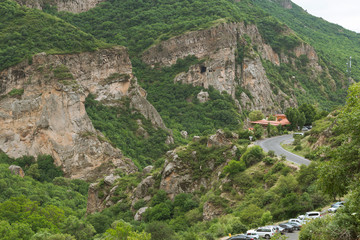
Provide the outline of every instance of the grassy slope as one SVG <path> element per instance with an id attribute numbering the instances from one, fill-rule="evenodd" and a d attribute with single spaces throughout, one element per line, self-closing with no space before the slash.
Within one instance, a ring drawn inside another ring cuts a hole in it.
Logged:
<path id="1" fill-rule="evenodd" d="M 55 53 L 71 53 L 76 52 L 91 51 L 101 46 L 106 46 L 97 40 L 92 36 L 81 31 L 75 27 L 58 18 L 42 12 L 38 10 L 22 7 L 16 3 L 10 0 L 5 0 L 0 2 L 0 71 L 19 62 L 36 53 L 42 52 Z"/>

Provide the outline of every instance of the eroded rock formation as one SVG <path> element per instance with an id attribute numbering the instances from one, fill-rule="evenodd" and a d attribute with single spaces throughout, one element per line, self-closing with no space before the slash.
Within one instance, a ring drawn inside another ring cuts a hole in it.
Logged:
<path id="1" fill-rule="evenodd" d="M 76 13 L 79 13 L 87 11 L 93 8 L 99 3 L 105 1 L 103 0 L 14 0 L 17 2 L 22 5 L 26 6 L 30 8 L 42 9 L 48 4 L 51 6 L 56 6 L 57 10 L 60 11 L 64 11 Z"/>
<path id="2" fill-rule="evenodd" d="M 55 55 L 39 54 L 33 57 L 31 65 L 26 61 L 0 72 L 0 130 L 0 149 L 10 156 L 15 158 L 25 155 L 51 154 L 55 160 L 56 165 L 61 166 L 67 176 L 73 178 L 92 179 L 109 174 L 116 168 L 120 168 L 126 173 L 137 171 L 137 169 L 131 160 L 123 156 L 120 150 L 115 148 L 105 140 L 101 133 L 95 130 L 85 110 L 84 102 L 88 94 L 93 94 L 96 99 L 110 105 L 121 104 L 122 97 L 129 97 L 133 107 L 142 113 L 158 127 L 166 129 L 160 116 L 155 109 L 145 98 L 145 91 L 140 88 L 132 73 L 132 66 L 125 48 L 120 47 L 109 49 L 103 49 L 99 51 L 68 55 Z"/>
<path id="3" fill-rule="evenodd" d="M 225 91 L 234 98 L 238 87 L 248 90 L 242 93 L 238 99 L 240 103 L 239 109 L 245 109 L 250 110 L 257 109 L 267 113 L 274 112 L 278 112 L 291 106 L 297 106 L 295 95 L 288 96 L 279 89 L 273 90 L 262 63 L 261 59 L 270 61 L 275 65 L 279 66 L 281 62 L 296 64 L 295 61 L 284 54 L 278 54 L 268 45 L 264 42 L 259 31 L 255 25 L 245 25 L 241 23 L 223 23 L 208 29 L 191 32 L 170 39 L 148 49 L 143 55 L 143 61 L 152 66 L 159 64 L 163 66 L 169 66 L 175 64 L 177 59 L 192 55 L 200 59 L 206 59 L 203 63 L 191 66 L 188 72 L 179 73 L 173 81 L 206 88 L 212 86 L 221 92 Z M 323 72 L 319 64 L 317 54 L 311 46 L 302 43 L 293 50 L 293 54 L 298 57 L 304 54 L 309 60 L 309 65 L 316 76 Z M 248 49 L 243 58 L 239 60 L 238 51 L 246 45 Z M 256 51 L 252 48 L 256 45 Z"/>

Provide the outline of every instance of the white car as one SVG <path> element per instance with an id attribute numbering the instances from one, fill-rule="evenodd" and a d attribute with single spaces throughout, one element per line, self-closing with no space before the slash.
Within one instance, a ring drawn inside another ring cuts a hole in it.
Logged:
<path id="1" fill-rule="evenodd" d="M 260 237 L 267 239 L 269 239 L 274 236 L 276 232 L 272 229 L 274 228 L 262 227 L 255 230 L 255 231 L 259 236 Z"/>
<path id="2" fill-rule="evenodd" d="M 327 210 L 329 211 L 327 212 L 332 213 L 330 212 L 334 213 L 341 207 L 345 206 L 343 205 L 335 205 Z"/>
<path id="3" fill-rule="evenodd" d="M 296 222 L 302 225 L 303 223 L 304 225 L 304 221 L 299 219 L 289 219 L 288 223 L 289 222 Z"/>
<path id="4" fill-rule="evenodd" d="M 319 218 L 321 217 L 321 213 L 319 212 L 307 212 L 305 215 L 305 219 L 312 219 Z"/>
<path id="5" fill-rule="evenodd" d="M 260 237 L 256 232 L 255 230 L 248 230 L 246 234 L 248 236 L 254 239 L 260 239 Z"/>

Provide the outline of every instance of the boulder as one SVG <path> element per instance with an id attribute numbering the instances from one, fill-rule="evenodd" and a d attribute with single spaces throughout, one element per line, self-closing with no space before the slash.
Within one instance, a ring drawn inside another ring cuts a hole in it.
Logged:
<path id="1" fill-rule="evenodd" d="M 188 134 L 187 131 L 184 130 L 180 132 L 181 136 L 186 139 L 188 138 Z"/>
<path id="2" fill-rule="evenodd" d="M 104 180 L 104 181 L 106 184 L 111 186 L 112 185 L 113 185 L 116 180 L 120 178 L 119 176 L 114 176 L 113 174 L 109 174 L 111 175 L 105 177 Z"/>
<path id="3" fill-rule="evenodd" d="M 230 145 L 231 143 L 226 137 L 224 131 L 220 129 L 218 130 L 217 130 L 216 134 L 215 134 L 211 136 L 210 137 L 207 144 L 207 147 L 218 146 Z"/>
<path id="4" fill-rule="evenodd" d="M 150 165 L 146 167 L 145 167 L 142 172 L 144 175 L 149 174 L 154 168 L 155 167 Z"/>
<path id="5" fill-rule="evenodd" d="M 140 221 L 142 220 L 142 216 L 146 211 L 148 208 L 149 207 L 143 207 L 139 209 L 136 213 L 134 217 L 135 222 L 136 221 Z"/>
<path id="6" fill-rule="evenodd" d="M 201 90 L 197 95 L 197 99 L 198 99 L 200 103 L 204 103 L 208 101 L 209 99 L 209 94 L 208 92 L 204 92 Z"/>
<path id="7" fill-rule="evenodd" d="M 25 175 L 24 171 L 23 170 L 20 166 L 15 165 L 11 165 L 9 168 L 9 169 L 13 174 L 18 175 L 23 178 Z"/>

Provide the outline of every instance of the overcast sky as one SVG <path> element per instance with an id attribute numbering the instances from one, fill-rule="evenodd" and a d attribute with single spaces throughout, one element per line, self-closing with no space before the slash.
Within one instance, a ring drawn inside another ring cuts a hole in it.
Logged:
<path id="1" fill-rule="evenodd" d="M 295 3 L 300 6 L 309 13 L 315 16 L 320 17 L 330 22 L 338 24 L 342 26 L 347 29 L 360 33 L 360 0 L 299 0 L 291 0 Z"/>

